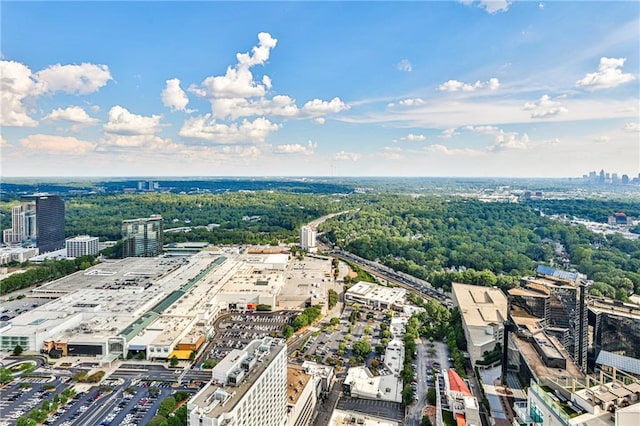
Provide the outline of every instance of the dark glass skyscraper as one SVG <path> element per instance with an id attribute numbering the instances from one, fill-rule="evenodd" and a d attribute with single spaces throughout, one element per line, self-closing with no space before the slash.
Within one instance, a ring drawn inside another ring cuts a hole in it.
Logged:
<path id="1" fill-rule="evenodd" d="M 43 194 L 24 197 L 23 202 L 23 208 L 25 216 L 24 223 L 24 237 L 27 241 L 31 241 L 39 249 L 39 253 L 46 253 L 64 248 L 65 240 L 65 207 L 64 202 L 59 196 L 53 195 Z M 35 202 L 35 213 L 32 207 Z M 35 233 L 32 231 L 35 227 Z M 32 240 L 35 235 L 35 241 Z"/>

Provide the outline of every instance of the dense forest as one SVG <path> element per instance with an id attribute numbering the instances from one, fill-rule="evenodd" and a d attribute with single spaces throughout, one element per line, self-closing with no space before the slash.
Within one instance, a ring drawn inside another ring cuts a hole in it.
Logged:
<path id="1" fill-rule="evenodd" d="M 300 226 L 322 215 L 339 210 L 341 203 L 338 196 L 268 192 L 238 192 L 236 193 L 191 195 L 150 193 L 146 194 L 93 195 L 68 199 L 65 204 L 65 231 L 67 236 L 86 234 L 99 237 L 103 240 L 117 240 L 121 238 L 122 219 L 131 219 L 158 214 L 163 215 L 165 228 L 191 227 L 191 232 L 165 233 L 165 242 L 198 241 L 208 241 L 212 243 L 261 243 L 297 240 Z M 4 203 L 2 211 L 8 213 L 10 203 Z"/>
<path id="2" fill-rule="evenodd" d="M 592 233 L 582 226 L 572 226 L 543 216 L 531 206 L 518 204 L 486 203 L 464 198 L 419 197 L 378 195 L 361 197 L 348 215 L 326 221 L 320 229 L 326 231 L 325 237 L 334 244 L 363 257 L 373 260 L 378 259 L 388 266 L 431 281 L 434 285 L 448 290 L 452 281 L 507 287 L 516 285 L 519 277 L 533 273 L 536 265 L 542 263 L 576 269 L 594 280 L 591 293 L 625 300 L 631 293 L 640 293 L 640 241 L 626 240 L 619 235 L 607 236 Z"/>
<path id="3" fill-rule="evenodd" d="M 606 236 L 592 233 L 582 226 L 572 225 L 551 219 L 549 214 L 563 214 L 601 221 L 614 211 L 623 211 L 630 215 L 640 215 L 638 203 L 591 200 L 542 200 L 519 204 L 483 203 L 471 198 L 434 196 L 413 196 L 383 193 L 369 194 L 307 194 L 271 191 L 242 191 L 216 194 L 189 194 L 159 193 L 82 195 L 66 198 L 66 236 L 89 234 L 104 240 L 120 240 L 122 220 L 161 214 L 165 221 L 165 229 L 186 227 L 189 232 L 165 232 L 165 242 L 205 241 L 216 244 L 271 244 L 297 241 L 299 226 L 328 213 L 349 210 L 347 214 L 329 220 L 320 227 L 327 241 L 368 259 L 378 259 L 388 266 L 430 281 L 436 286 L 448 290 L 452 281 L 507 288 L 516 285 L 520 277 L 533 272 L 537 264 L 544 263 L 585 273 L 594 282 L 590 293 L 624 300 L 632 293 L 640 294 L 640 241 L 628 240 L 619 235 Z M 5 227 L 12 201 L 0 204 Z"/>

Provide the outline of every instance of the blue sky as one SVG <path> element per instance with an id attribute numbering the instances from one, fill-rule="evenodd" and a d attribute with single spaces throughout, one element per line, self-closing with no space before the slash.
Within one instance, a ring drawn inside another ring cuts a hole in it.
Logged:
<path id="1" fill-rule="evenodd" d="M 598 169 L 636 176 L 640 170 L 639 76 L 640 2 L 477 1 L 417 2 L 91 2 L 33 3 L 1 2 L 1 163 L 3 176 L 357 176 L 503 176 L 548 177 L 576 176 Z"/>

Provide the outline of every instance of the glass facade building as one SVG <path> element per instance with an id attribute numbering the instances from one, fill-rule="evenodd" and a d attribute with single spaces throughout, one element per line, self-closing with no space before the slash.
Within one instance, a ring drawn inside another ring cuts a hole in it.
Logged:
<path id="1" fill-rule="evenodd" d="M 123 252 L 123 257 L 152 257 L 162 253 L 163 241 L 163 218 L 159 215 L 153 215 L 149 218 L 142 218 L 123 221 L 122 226 Z"/>

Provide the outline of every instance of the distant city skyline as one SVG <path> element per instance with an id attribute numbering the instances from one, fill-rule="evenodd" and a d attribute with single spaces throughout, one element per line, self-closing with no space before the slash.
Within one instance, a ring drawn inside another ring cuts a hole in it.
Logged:
<path id="1" fill-rule="evenodd" d="M 3 2 L 2 24 L 0 141 L 2 177 L 57 176 L 273 176 L 580 177 L 592 170 L 608 170 L 634 178 L 640 171 L 640 40 L 640 5 L 636 2 L 539 2 L 502 0 L 446 2 L 183 2 L 71 2 L 55 3 Z"/>

